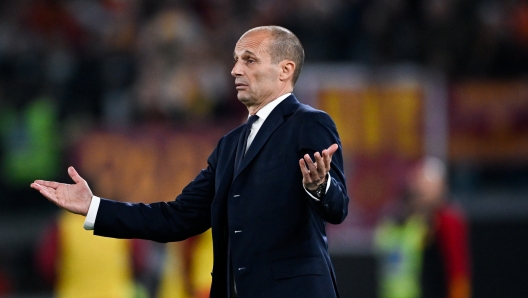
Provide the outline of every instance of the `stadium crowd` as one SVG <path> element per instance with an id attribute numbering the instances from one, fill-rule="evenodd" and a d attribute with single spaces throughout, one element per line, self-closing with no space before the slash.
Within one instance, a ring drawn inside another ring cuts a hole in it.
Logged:
<path id="1" fill-rule="evenodd" d="M 241 110 L 232 102 L 233 94 L 229 73 L 233 45 L 240 34 L 248 28 L 263 24 L 277 24 L 291 29 L 303 41 L 307 55 L 307 62 L 346 61 L 369 65 L 413 63 L 443 71 L 452 78 L 467 77 L 511 76 L 523 73 L 528 65 L 528 4 L 522 1 L 474 0 L 459 1 L 381 0 L 240 1 L 234 0 L 166 1 L 141 1 L 105 0 L 97 1 L 26 0 L 22 1 L 3 1 L 0 5 L 0 105 L 19 109 L 37 97 L 47 96 L 58 104 L 60 120 L 74 125 L 79 121 L 96 122 L 118 127 L 163 116 L 174 121 L 191 121 L 225 117 Z"/>

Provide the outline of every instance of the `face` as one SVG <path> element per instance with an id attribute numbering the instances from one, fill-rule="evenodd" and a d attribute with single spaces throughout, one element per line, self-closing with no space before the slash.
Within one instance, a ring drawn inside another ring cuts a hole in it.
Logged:
<path id="1" fill-rule="evenodd" d="M 234 56 L 235 64 L 231 73 L 235 80 L 238 99 L 247 106 L 250 111 L 254 110 L 255 112 L 262 107 L 282 94 L 284 86 L 279 77 L 280 73 L 280 64 L 271 64 L 271 57 L 268 51 L 269 40 L 270 36 L 268 32 L 262 31 L 252 32 L 241 38 L 237 43 L 234 52 Z"/>
<path id="2" fill-rule="evenodd" d="M 444 181 L 440 174 L 427 168 L 422 166 L 416 172 L 411 183 L 411 190 L 414 196 L 414 203 L 417 208 L 426 209 L 431 209 L 436 207 L 442 204 L 444 198 L 443 194 L 445 190 Z"/>

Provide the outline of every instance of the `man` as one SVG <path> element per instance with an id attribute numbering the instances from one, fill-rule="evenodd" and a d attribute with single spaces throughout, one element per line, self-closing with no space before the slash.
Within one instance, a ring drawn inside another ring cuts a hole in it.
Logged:
<path id="1" fill-rule="evenodd" d="M 379 297 L 386 298 L 410 298 L 414 297 L 429 298 L 466 298 L 471 297 L 471 262 L 469 246 L 468 226 L 464 215 L 458 206 L 447 200 L 446 166 L 439 158 L 427 157 L 420 161 L 411 169 L 406 186 L 406 194 L 401 211 L 396 218 L 384 221 L 376 230 L 375 245 L 379 254 L 379 270 L 380 274 Z"/>
<path id="2" fill-rule="evenodd" d="M 94 230 L 96 235 L 118 238 L 142 238 L 161 242 L 178 241 L 203 232 L 212 226 L 214 259 L 210 297 L 285 297 L 339 297 L 333 268 L 328 254 L 325 227 L 326 223 L 339 224 L 346 218 L 349 199 L 346 191 L 340 142 L 335 125 L 328 115 L 298 102 L 291 92 L 302 68 L 304 51 L 297 37 L 286 29 L 274 25 L 250 29 L 237 42 L 234 52 L 235 64 L 231 73 L 235 80 L 238 98 L 248 109 L 250 116 L 247 124 L 239 127 L 222 137 L 208 160 L 208 166 L 185 188 L 175 201 L 167 203 L 141 204 L 120 203 L 93 196 L 85 180 L 71 167 L 67 170 L 75 183 L 71 185 L 38 180 L 31 185 L 51 201 L 72 212 L 87 216 L 85 228 Z M 246 127 L 249 134 L 246 141 Z"/>

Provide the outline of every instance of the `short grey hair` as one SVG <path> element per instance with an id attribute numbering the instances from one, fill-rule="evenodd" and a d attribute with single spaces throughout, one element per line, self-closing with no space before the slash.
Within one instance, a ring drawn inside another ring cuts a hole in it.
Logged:
<path id="1" fill-rule="evenodd" d="M 293 86 L 296 83 L 303 67 L 305 55 L 303 47 L 300 41 L 295 34 L 294 34 L 289 30 L 283 27 L 273 25 L 271 26 L 262 26 L 251 29 L 243 34 L 241 38 L 250 33 L 261 31 L 268 31 L 272 37 L 268 49 L 272 63 L 277 64 L 284 60 L 292 60 L 295 64 L 295 68 L 292 80 Z"/>

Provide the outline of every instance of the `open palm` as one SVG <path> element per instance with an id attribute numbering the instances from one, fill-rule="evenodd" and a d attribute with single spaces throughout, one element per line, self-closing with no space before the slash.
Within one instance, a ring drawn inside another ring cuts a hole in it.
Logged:
<path id="1" fill-rule="evenodd" d="M 31 185 L 31 187 L 37 190 L 45 197 L 56 205 L 76 214 L 86 215 L 90 205 L 92 197 L 92 193 L 87 183 L 77 172 L 73 167 L 68 167 L 68 173 L 75 183 L 76 184 L 69 184 L 40 180 L 35 180 Z"/>
<path id="2" fill-rule="evenodd" d="M 314 153 L 315 162 L 313 161 L 309 155 L 305 154 L 299 161 L 300 168 L 303 175 L 303 184 L 306 189 L 313 190 L 317 189 L 317 187 L 325 181 L 327 175 L 331 169 L 331 163 L 333 154 L 338 150 L 339 146 L 336 144 L 332 144 L 328 149 L 324 149 L 321 153 L 317 152 Z"/>

